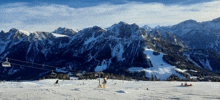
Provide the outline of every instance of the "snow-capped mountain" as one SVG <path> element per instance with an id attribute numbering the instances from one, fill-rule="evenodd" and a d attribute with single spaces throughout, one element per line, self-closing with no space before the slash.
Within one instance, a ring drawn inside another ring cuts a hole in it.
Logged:
<path id="1" fill-rule="evenodd" d="M 220 29 L 220 18 L 215 18 L 217 19 L 213 19 L 212 21 L 203 22 L 201 23 L 204 28 L 209 29 L 216 33 L 219 33 Z"/>
<path id="2" fill-rule="evenodd" d="M 219 20 L 220 18 L 218 18 L 211 21 L 203 22 L 198 22 L 194 20 L 187 20 L 176 25 L 174 25 L 170 27 L 162 27 L 155 29 L 154 29 L 149 33 L 155 36 L 157 36 L 159 35 L 155 33 L 160 33 L 159 37 L 160 35 L 165 41 L 168 37 L 174 43 L 179 45 L 185 48 L 187 52 L 185 52 L 185 55 L 190 59 L 193 59 L 193 62 L 202 66 L 199 66 L 208 70 L 215 71 L 219 71 L 220 68 L 219 67 L 220 64 L 219 59 L 213 57 L 213 53 L 211 52 L 215 52 L 218 56 L 220 53 L 220 22 Z M 188 57 L 195 57 L 194 53 L 197 52 L 197 51 L 201 58 L 196 57 L 197 59 L 190 58 Z M 205 53 L 200 53 L 201 49 L 203 51 L 209 50 Z M 200 59 L 200 60 L 203 59 L 203 61 L 199 61 L 198 59 Z M 181 43 L 176 43 L 179 42 Z M 191 51 L 190 53 L 188 52 Z"/>
<path id="3" fill-rule="evenodd" d="M 157 25 L 154 29 L 158 29 L 162 27 L 161 25 Z"/>
<path id="4" fill-rule="evenodd" d="M 149 27 L 151 26 L 145 25 L 141 28 L 143 28 L 148 32 L 152 31 L 153 28 Z"/>
<path id="5" fill-rule="evenodd" d="M 58 28 L 54 31 L 52 33 L 62 34 L 65 35 L 72 36 L 79 31 L 71 29 L 66 28 L 62 28 L 60 27 Z"/>
<path id="6" fill-rule="evenodd" d="M 79 31 L 75 31 L 71 29 L 63 28 L 59 28 L 52 32 L 28 32 L 17 29 L 12 29 L 8 32 L 1 31 L 0 45 L 2 49 L 0 50 L 1 61 L 5 61 L 5 57 L 9 57 L 9 61 L 13 66 L 10 68 L 0 68 L 1 79 L 36 79 L 51 72 L 47 70 L 28 68 L 25 66 L 30 66 L 44 69 L 55 70 L 58 72 L 64 71 L 69 72 L 74 72 L 79 71 L 90 72 L 102 70 L 103 72 L 122 74 L 130 74 L 129 70 L 135 68 L 142 68 L 147 75 L 153 74 L 148 71 L 152 69 L 154 73 L 158 78 L 165 79 L 174 74 L 174 75 L 179 76 L 184 73 L 175 71 L 185 69 L 189 70 L 187 73 L 193 75 L 212 75 L 216 75 L 211 72 L 199 67 L 194 63 L 183 56 L 185 48 L 183 41 L 178 39 L 174 34 L 167 32 L 166 35 L 160 33 L 160 31 L 154 31 L 147 33 L 145 29 L 135 24 L 128 24 L 124 22 L 120 22 L 105 29 L 97 26 L 86 28 Z M 41 64 L 58 67 L 55 68 L 39 65 Z M 199 73 L 193 73 L 190 70 L 197 70 Z M 26 62 L 19 62 L 21 61 L 28 61 Z"/>

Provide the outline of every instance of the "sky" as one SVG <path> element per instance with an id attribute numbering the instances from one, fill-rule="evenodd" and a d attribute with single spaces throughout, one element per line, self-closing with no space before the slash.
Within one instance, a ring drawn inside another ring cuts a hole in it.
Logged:
<path id="1" fill-rule="evenodd" d="M 186 20 L 192 19 L 198 21 L 198 22 L 209 21 L 214 19 L 220 17 L 220 0 L 0 0 L 0 30 L 9 31 L 11 28 L 15 28 L 28 31 L 53 31 L 59 27 L 64 27 L 74 29 L 81 29 L 91 27 L 96 25 L 101 27 L 106 28 L 121 21 L 131 24 L 135 23 L 140 26 L 147 25 L 154 27 L 158 25 L 167 26 L 174 25 Z"/>

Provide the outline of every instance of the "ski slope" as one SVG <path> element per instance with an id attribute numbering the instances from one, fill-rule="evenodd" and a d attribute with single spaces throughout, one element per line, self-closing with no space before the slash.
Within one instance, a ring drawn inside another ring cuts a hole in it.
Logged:
<path id="1" fill-rule="evenodd" d="M 99 88 L 97 87 L 99 83 L 97 79 L 93 80 L 59 80 L 60 85 L 54 86 L 56 79 L 47 79 L 43 80 L 37 81 L 32 81 L 14 82 L 6 81 L 5 83 L 1 82 L 0 85 L 0 100 L 154 100 L 158 99 L 165 100 L 215 100 L 220 99 L 220 82 L 187 82 L 194 85 L 191 87 L 186 87 L 180 85 L 186 82 L 180 82 L 170 81 L 172 82 L 164 81 L 128 81 L 116 80 L 108 79 L 107 82 L 106 88 Z"/>
<path id="2" fill-rule="evenodd" d="M 176 67 L 169 64 L 163 61 L 163 55 L 165 54 L 161 53 L 157 54 L 159 55 L 155 55 L 153 54 L 154 50 L 150 49 L 149 49 L 146 47 L 144 52 L 147 56 L 148 59 L 150 59 L 153 66 L 149 68 L 137 67 L 133 67 L 129 68 L 129 71 L 132 72 L 139 71 L 137 72 L 144 71 L 145 71 L 146 75 L 146 77 L 147 77 L 151 78 L 153 74 L 154 78 L 156 76 L 158 78 L 162 80 L 166 80 L 168 78 L 172 75 L 175 75 L 179 77 L 181 76 L 180 74 L 175 71 L 179 69 L 177 68 Z"/>

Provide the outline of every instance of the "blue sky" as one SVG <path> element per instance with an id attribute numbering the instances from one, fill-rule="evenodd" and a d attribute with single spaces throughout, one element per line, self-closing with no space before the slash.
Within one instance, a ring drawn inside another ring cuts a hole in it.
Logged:
<path id="1" fill-rule="evenodd" d="M 158 25 L 164 25 L 162 26 L 172 25 L 176 24 L 185 20 L 191 19 L 195 20 L 199 22 L 211 20 L 220 17 L 219 10 L 220 12 L 220 1 L 214 0 L 0 0 L 0 30 L 4 30 L 7 31 L 12 28 L 17 28 L 22 30 L 33 31 L 52 31 L 59 27 L 65 27 L 75 29 L 81 29 L 94 26 L 95 25 L 105 28 L 110 26 L 121 21 L 123 21 L 130 24 L 135 23 L 140 26 L 147 25 L 154 27 Z"/>
<path id="2" fill-rule="evenodd" d="M 130 2 L 134 2 L 149 3 L 153 3 L 157 2 L 158 3 L 162 3 L 166 5 L 175 4 L 185 5 L 192 4 L 200 3 L 205 2 L 209 2 L 214 0 L 1 0 L 1 1 L 3 4 L 19 2 L 27 2 L 31 4 L 31 5 L 44 4 L 58 4 L 67 5 L 71 7 L 78 8 L 83 7 L 96 6 L 100 4 L 106 3 L 115 4 L 122 4 Z"/>

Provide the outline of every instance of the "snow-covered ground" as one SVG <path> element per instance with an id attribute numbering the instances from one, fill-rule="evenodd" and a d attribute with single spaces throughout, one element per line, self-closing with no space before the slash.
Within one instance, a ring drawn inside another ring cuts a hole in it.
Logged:
<path id="1" fill-rule="evenodd" d="M 220 82 L 188 82 L 188 84 L 194 84 L 190 87 L 181 86 L 181 84 L 186 82 L 180 82 L 170 81 L 172 82 L 164 81 L 129 81 L 115 80 L 109 79 L 107 82 L 106 88 L 98 88 L 98 80 L 59 80 L 60 86 L 55 86 L 53 85 L 56 79 L 46 79 L 38 81 L 14 82 L 10 82 L 8 81 L 4 83 L 2 81 L 0 84 L 0 100 L 154 100 L 158 99 L 165 100 L 208 100 L 212 99 L 215 100 L 220 99 Z"/>
<path id="2" fill-rule="evenodd" d="M 165 54 L 161 53 L 157 54 L 159 55 L 155 55 L 153 54 L 154 50 L 146 48 L 145 49 L 144 53 L 146 54 L 148 59 L 150 59 L 153 66 L 153 67 L 148 68 L 138 67 L 133 67 L 129 68 L 129 71 L 132 72 L 136 71 L 140 72 L 141 71 L 145 71 L 146 75 L 146 77 L 147 77 L 151 78 L 152 76 L 152 75 L 157 77 L 158 78 L 162 80 L 165 80 L 171 76 L 172 74 L 180 77 L 181 75 L 175 71 L 178 70 L 182 70 L 177 68 L 176 67 L 169 64 L 163 61 L 163 55 Z"/>

